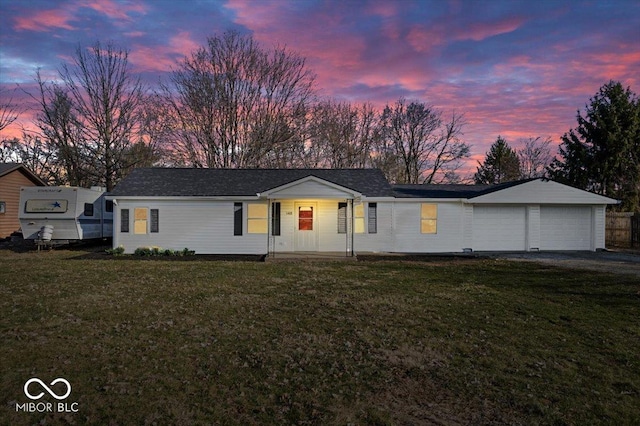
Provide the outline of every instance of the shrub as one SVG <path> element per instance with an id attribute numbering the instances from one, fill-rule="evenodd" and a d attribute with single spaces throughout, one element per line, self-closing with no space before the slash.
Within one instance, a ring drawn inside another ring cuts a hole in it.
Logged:
<path id="1" fill-rule="evenodd" d="M 115 248 L 110 248 L 105 250 L 107 254 L 115 256 L 120 256 L 124 254 L 125 248 L 121 245 Z"/>
<path id="2" fill-rule="evenodd" d="M 185 248 L 179 252 L 179 250 L 163 249 L 159 247 L 153 246 L 155 247 L 139 247 L 134 251 L 134 255 L 139 256 L 145 257 L 158 256 L 188 256 L 195 255 L 195 251 Z"/>
<path id="3" fill-rule="evenodd" d="M 152 254 L 152 249 L 149 247 L 139 247 L 134 251 L 134 255 L 139 256 L 151 256 Z"/>

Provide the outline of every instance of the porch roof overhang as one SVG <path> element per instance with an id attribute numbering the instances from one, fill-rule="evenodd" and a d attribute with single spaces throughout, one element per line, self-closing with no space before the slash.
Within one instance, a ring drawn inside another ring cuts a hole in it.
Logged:
<path id="1" fill-rule="evenodd" d="M 257 194 L 259 198 L 264 199 L 358 199 L 362 198 L 362 193 L 354 190 L 325 180 L 314 176 L 309 176 L 278 186 Z"/>

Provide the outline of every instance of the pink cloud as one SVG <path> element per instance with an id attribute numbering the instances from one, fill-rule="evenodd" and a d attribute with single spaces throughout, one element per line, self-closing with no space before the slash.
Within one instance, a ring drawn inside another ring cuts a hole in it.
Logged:
<path id="1" fill-rule="evenodd" d="M 349 16 L 344 16 L 339 9 L 329 8 L 325 10 L 314 11 L 314 15 L 296 13 L 292 8 L 305 3 L 285 2 L 276 4 L 243 0 L 231 0 L 226 7 L 233 10 L 237 16 L 235 22 L 253 31 L 254 38 L 265 46 L 282 45 L 282 40 L 288 40 L 287 47 L 306 58 L 310 67 L 319 77 L 319 87 L 345 87 L 359 80 L 354 76 L 362 74 L 363 65 L 362 56 L 366 48 L 366 42 L 363 35 L 347 32 L 350 25 Z M 290 36 L 295 31 L 295 37 Z"/>
<path id="2" fill-rule="evenodd" d="M 188 55 L 200 47 L 191 37 L 190 33 L 182 31 L 170 39 L 168 45 L 158 46 L 146 46 L 138 44 L 134 46 L 129 56 L 131 63 L 138 72 L 147 71 L 168 71 L 175 65 L 176 59 Z"/>
<path id="3" fill-rule="evenodd" d="M 73 30 L 74 28 L 69 23 L 73 18 L 73 14 L 67 10 L 60 9 L 56 10 L 45 10 L 34 13 L 29 16 L 22 16 L 16 17 L 15 21 L 14 30 L 19 31 L 25 30 L 43 32 L 59 29 Z"/>
<path id="4" fill-rule="evenodd" d="M 16 16 L 14 28 L 17 31 L 30 30 L 28 31 L 46 32 L 58 29 L 74 30 L 75 29 L 70 22 L 76 20 L 78 12 L 81 8 L 89 8 L 116 21 L 132 21 L 128 14 L 132 12 L 144 13 L 147 9 L 142 2 L 123 3 L 117 3 L 112 0 L 78 0 L 64 3 L 58 8 L 39 11 L 33 13 L 29 16 Z"/>
<path id="5" fill-rule="evenodd" d="M 445 39 L 441 30 L 436 26 L 432 29 L 427 29 L 415 26 L 407 33 L 407 42 L 412 46 L 415 51 L 422 53 L 428 53 L 435 47 L 442 44 Z"/>
<path id="6" fill-rule="evenodd" d="M 137 2 L 117 3 L 112 0 L 94 0 L 92 1 L 84 1 L 80 3 L 82 6 L 90 8 L 115 20 L 123 20 L 130 21 L 131 19 L 128 14 L 131 12 L 145 13 L 146 8 L 142 2 Z"/>
<path id="7" fill-rule="evenodd" d="M 470 39 L 476 41 L 480 41 L 497 35 L 504 34 L 514 31 L 521 26 L 524 21 L 522 18 L 511 18 L 496 22 L 489 22 L 472 24 L 466 27 L 455 35 L 456 39 L 461 40 Z"/>

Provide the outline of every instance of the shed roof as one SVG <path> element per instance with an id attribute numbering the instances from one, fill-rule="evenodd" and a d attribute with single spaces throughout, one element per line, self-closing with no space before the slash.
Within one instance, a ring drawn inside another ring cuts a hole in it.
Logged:
<path id="1" fill-rule="evenodd" d="M 115 197 L 120 196 L 251 196 L 307 177 L 312 176 L 358 192 L 368 197 L 394 197 L 393 189 L 379 169 L 218 169 L 196 168 L 139 168 L 134 170 L 114 188 L 110 195 Z"/>

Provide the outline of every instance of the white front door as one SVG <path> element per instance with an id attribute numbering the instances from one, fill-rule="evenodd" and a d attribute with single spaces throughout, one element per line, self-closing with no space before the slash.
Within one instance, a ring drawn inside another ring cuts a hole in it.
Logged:
<path id="1" fill-rule="evenodd" d="M 317 203 L 294 203 L 295 213 L 295 251 L 317 251 L 317 235 L 318 231 L 317 214 Z"/>

